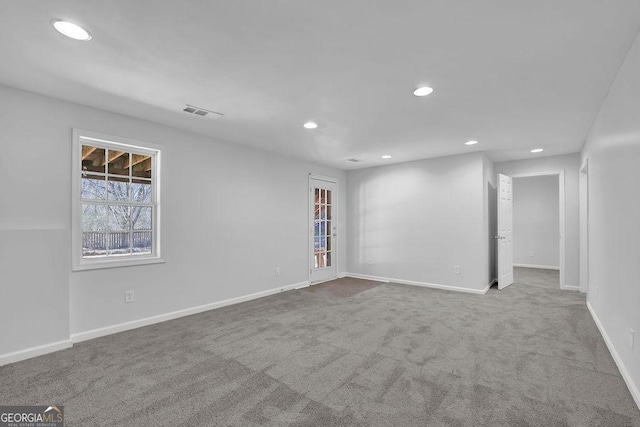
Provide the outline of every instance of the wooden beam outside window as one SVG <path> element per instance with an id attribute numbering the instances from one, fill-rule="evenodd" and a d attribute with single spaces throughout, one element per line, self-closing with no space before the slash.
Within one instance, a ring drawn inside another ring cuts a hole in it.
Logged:
<path id="1" fill-rule="evenodd" d="M 82 160 L 84 160 L 90 155 L 97 149 L 97 147 L 87 146 L 83 146 L 82 149 Z"/>
<path id="2" fill-rule="evenodd" d="M 130 166 L 134 166 L 145 161 L 151 157 L 146 155 L 132 154 L 131 159 L 130 161 L 126 161 L 124 165 L 124 169 L 126 169 L 130 167 Z"/>

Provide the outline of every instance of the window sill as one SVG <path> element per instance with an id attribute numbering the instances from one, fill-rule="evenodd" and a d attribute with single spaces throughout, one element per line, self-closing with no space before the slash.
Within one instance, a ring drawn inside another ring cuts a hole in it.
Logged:
<path id="1" fill-rule="evenodd" d="M 81 271 L 102 269 L 124 267 L 137 266 L 144 265 L 166 263 L 164 259 L 157 257 L 135 257 L 137 258 L 117 259 L 111 259 L 89 260 L 84 259 L 78 264 L 73 266 L 72 271 Z"/>

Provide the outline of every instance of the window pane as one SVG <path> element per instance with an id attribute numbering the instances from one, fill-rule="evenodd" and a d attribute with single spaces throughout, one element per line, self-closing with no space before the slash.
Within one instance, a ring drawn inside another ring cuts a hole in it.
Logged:
<path id="1" fill-rule="evenodd" d="M 152 203 L 152 188 L 151 181 L 135 179 L 132 182 L 132 188 L 131 186 L 132 194 L 132 199 L 134 202 L 147 203 Z"/>
<path id="2" fill-rule="evenodd" d="M 332 231 L 331 226 L 331 221 L 327 221 L 326 226 L 326 235 L 331 235 Z"/>
<path id="3" fill-rule="evenodd" d="M 131 219 L 132 227 L 135 230 L 151 230 L 152 226 L 152 207 L 133 207 Z"/>
<path id="4" fill-rule="evenodd" d="M 106 194 L 105 176 L 91 175 L 87 174 L 82 176 L 81 183 L 81 195 L 82 199 L 105 200 Z"/>
<path id="5" fill-rule="evenodd" d="M 108 170 L 109 174 L 129 176 L 130 166 L 130 153 L 125 152 L 121 151 L 112 150 L 108 150 L 109 165 Z"/>
<path id="6" fill-rule="evenodd" d="M 321 205 L 319 206 L 319 210 L 316 214 L 316 218 L 321 219 L 325 219 L 326 215 L 325 208 L 326 210 L 326 206 L 325 205 Z"/>
<path id="7" fill-rule="evenodd" d="M 108 223 L 110 231 L 128 231 L 130 227 L 130 206 L 109 206 L 109 210 Z"/>
<path id="8" fill-rule="evenodd" d="M 105 173 L 105 149 L 101 148 L 97 148 L 92 146 L 82 145 L 82 171 L 89 172 Z"/>
<path id="9" fill-rule="evenodd" d="M 332 202 L 332 191 L 330 190 L 326 190 L 326 202 L 324 203 L 331 204 Z"/>
<path id="10" fill-rule="evenodd" d="M 109 206 L 108 222 L 109 228 L 108 239 L 108 255 L 114 255 L 129 254 L 131 251 L 129 235 L 130 223 L 130 207 L 126 206 Z"/>
<path id="11" fill-rule="evenodd" d="M 327 206 L 326 209 L 326 218 L 329 220 L 333 219 L 332 218 L 332 206 Z"/>
<path id="12" fill-rule="evenodd" d="M 323 251 L 316 251 L 315 256 L 315 267 L 318 268 L 324 268 L 326 265 L 326 261 L 327 253 Z"/>
<path id="13" fill-rule="evenodd" d="M 327 238 L 327 250 L 332 250 L 332 238 L 333 237 L 329 236 Z"/>
<path id="14" fill-rule="evenodd" d="M 326 265 L 327 267 L 331 267 L 332 263 L 332 252 L 327 252 L 326 255 Z"/>
<path id="15" fill-rule="evenodd" d="M 82 257 L 89 257 L 102 256 L 106 255 L 106 238 L 107 210 L 105 205 L 97 205 L 83 204 L 83 210 L 82 223 L 83 227 L 82 246 Z"/>
<path id="16" fill-rule="evenodd" d="M 326 250 L 326 237 L 324 236 L 322 236 L 318 238 L 319 242 L 318 245 L 319 243 L 318 249 L 323 250 L 323 251 Z"/>
<path id="17" fill-rule="evenodd" d="M 133 207 L 132 210 L 132 219 L 131 219 L 133 231 L 132 235 L 133 237 L 133 241 L 132 246 L 134 254 L 152 253 L 152 207 Z"/>
<path id="18" fill-rule="evenodd" d="M 107 181 L 108 199 L 115 201 L 129 201 L 129 190 L 130 186 L 129 182 L 129 178 L 119 177 L 115 177 L 109 176 Z"/>
<path id="19" fill-rule="evenodd" d="M 152 178 L 152 161 L 151 157 L 147 155 L 138 154 L 132 153 L 132 175 L 136 177 L 147 178 Z"/>
<path id="20" fill-rule="evenodd" d="M 326 235 L 326 223 L 325 221 L 321 221 L 320 226 L 320 235 L 322 236 Z"/>

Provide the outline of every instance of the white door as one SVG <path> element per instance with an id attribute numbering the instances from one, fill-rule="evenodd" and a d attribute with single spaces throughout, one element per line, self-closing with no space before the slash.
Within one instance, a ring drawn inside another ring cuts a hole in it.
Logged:
<path id="1" fill-rule="evenodd" d="M 310 283 L 319 283 L 337 278 L 336 260 L 337 234 L 337 183 L 329 178 L 310 177 Z"/>
<path id="2" fill-rule="evenodd" d="M 513 191 L 512 178 L 498 173 L 498 234 L 496 237 L 498 240 L 498 289 L 502 289 L 512 284 L 514 280 L 513 275 L 513 243 L 512 239 L 513 219 Z"/>

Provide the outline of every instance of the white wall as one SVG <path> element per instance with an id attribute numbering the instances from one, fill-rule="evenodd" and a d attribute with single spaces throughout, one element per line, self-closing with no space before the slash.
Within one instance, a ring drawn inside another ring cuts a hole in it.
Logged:
<path id="1" fill-rule="evenodd" d="M 640 405 L 640 293 L 640 172 L 640 38 L 636 38 L 590 132 L 582 154 L 583 164 L 588 160 L 589 188 L 589 273 L 588 302 L 619 367 L 635 397 L 636 403 Z M 635 330 L 635 346 L 631 348 L 630 329 Z M 586 243 L 586 229 L 583 228 L 582 241 Z"/>
<path id="2" fill-rule="evenodd" d="M 565 287 L 579 288 L 580 278 L 580 247 L 579 224 L 579 178 L 580 154 L 572 154 L 559 156 L 539 157 L 525 160 L 495 163 L 496 173 L 501 173 L 507 175 L 529 174 L 536 173 L 564 171 L 565 177 Z"/>
<path id="3" fill-rule="evenodd" d="M 69 337 L 69 292 L 68 279 L 70 262 L 69 245 L 69 233 L 58 229 L 0 229 L 0 355 L 40 346 L 44 344 L 53 345 L 56 349 L 70 346 Z M 20 211 L 20 207 L 7 204 L 7 209 Z M 4 205 L 0 212 L 5 212 Z"/>
<path id="4" fill-rule="evenodd" d="M 559 268 L 559 245 L 560 241 L 559 218 L 559 175 L 549 175 L 545 176 L 513 178 L 513 229 L 514 263 L 529 266 Z"/>
<path id="5" fill-rule="evenodd" d="M 472 154 L 423 160 L 347 172 L 348 222 L 348 272 L 357 274 L 395 280 L 442 285 L 457 289 L 481 292 L 488 284 L 488 248 L 484 204 L 483 154 Z M 461 275 L 454 274 L 455 265 L 461 266 Z"/>
<path id="6" fill-rule="evenodd" d="M 69 293 L 68 305 L 61 304 L 56 314 L 66 326 L 46 320 L 36 322 L 42 332 L 33 342 L 0 342 L 0 355 L 57 340 L 68 333 L 72 335 L 294 284 L 308 280 L 308 173 L 337 177 L 340 205 L 338 213 L 342 231 L 346 226 L 346 197 L 345 172 L 213 139 L 162 125 L 86 107 L 0 85 L 0 143 L 3 150 L 0 159 L 0 233 L 4 236 L 11 229 L 13 242 L 44 235 L 36 230 L 54 230 L 57 241 L 51 243 L 68 261 L 53 264 L 44 249 L 35 251 L 28 263 L 33 269 L 44 269 L 40 275 L 24 272 L 26 263 L 2 264 L 0 310 L 3 339 L 8 329 L 17 336 L 28 336 L 36 325 L 26 323 L 8 315 L 7 307 L 12 307 L 10 312 L 34 310 L 47 306 L 46 295 L 39 291 L 55 288 Z M 164 184 L 163 221 L 163 264 L 77 272 L 71 273 L 68 260 L 71 220 L 71 132 L 74 127 L 163 145 Z M 343 272 L 346 266 L 346 243 L 340 238 L 338 248 L 338 269 Z M 127 288 L 135 290 L 135 303 L 124 305 L 124 292 Z M 29 289 L 34 298 L 4 298 L 5 295 L 21 295 L 19 289 Z M 275 266 L 280 267 L 281 276 L 275 277 Z M 65 266 L 63 274 L 57 270 L 60 264 Z M 47 342 L 49 331 L 55 336 Z"/>

